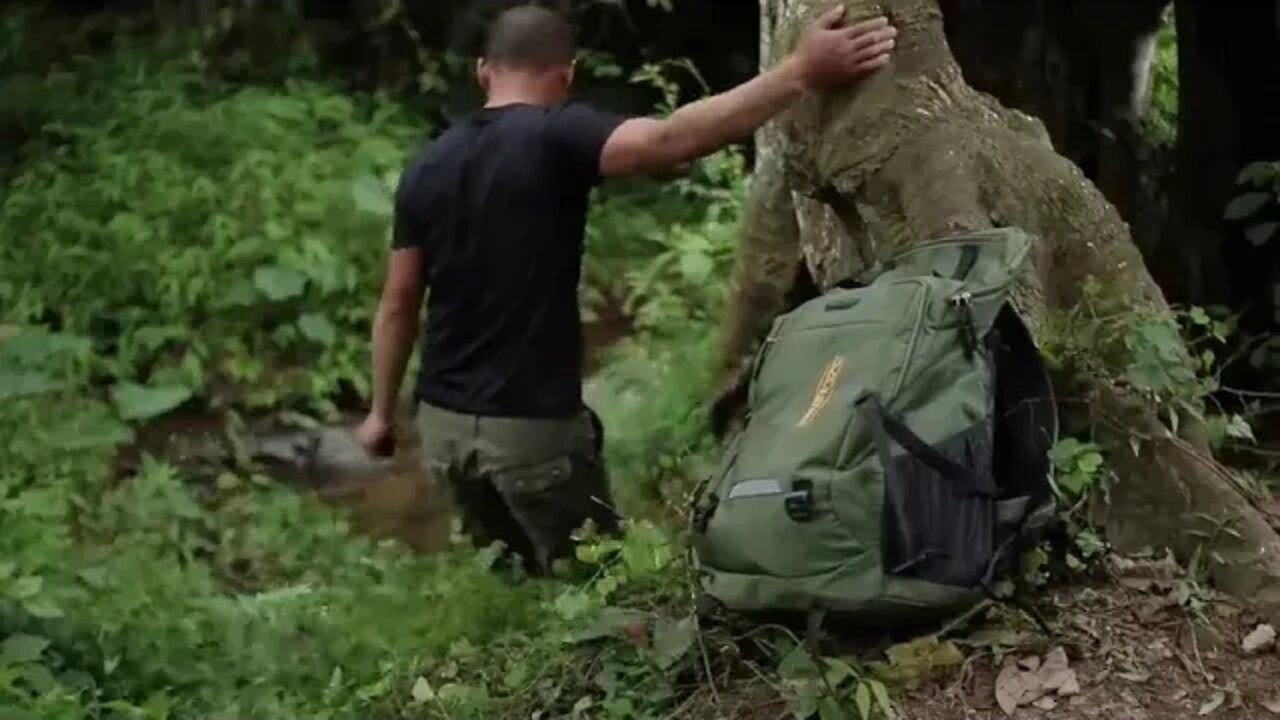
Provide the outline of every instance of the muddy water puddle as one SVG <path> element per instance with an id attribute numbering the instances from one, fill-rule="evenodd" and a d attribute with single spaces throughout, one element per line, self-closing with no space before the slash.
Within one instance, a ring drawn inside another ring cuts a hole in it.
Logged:
<path id="1" fill-rule="evenodd" d="M 451 538 L 454 514 L 447 491 L 434 481 L 422 462 L 418 431 L 412 416 L 412 403 L 407 399 L 401 404 L 396 457 L 382 460 L 368 458 L 355 440 L 354 429 L 362 417 L 348 414 L 339 424 L 314 430 L 302 430 L 258 427 L 238 430 L 243 452 L 264 466 L 267 475 L 331 506 L 346 510 L 357 531 L 377 537 L 395 538 L 417 551 L 433 552 L 445 549 Z M 127 477 L 137 470 L 144 454 L 165 458 L 182 468 L 218 469 L 231 466 L 236 455 L 228 439 L 226 418 L 215 412 L 172 413 L 140 429 L 137 441 L 117 456 L 117 476 Z M 594 320 L 584 324 L 585 364 L 589 375 L 599 368 L 607 350 L 633 332 L 633 320 L 627 313 L 618 294 L 603 287 Z"/>
<path id="2" fill-rule="evenodd" d="M 447 493 L 433 481 L 431 474 L 423 466 L 416 433 L 407 433 L 399 439 L 396 456 L 388 463 L 373 463 L 369 469 L 352 477 L 332 477 L 312 491 L 322 501 L 348 510 L 357 529 L 370 535 L 397 539 L 419 552 L 435 552 L 445 549 L 449 543 L 453 514 Z M 355 428 L 339 428 L 349 433 Z"/>
<path id="3" fill-rule="evenodd" d="M 416 551 L 435 552 L 447 548 L 451 537 L 453 513 L 448 494 L 434 479 L 423 463 L 416 423 L 407 412 L 402 412 L 398 425 L 397 448 L 394 457 L 387 459 L 369 458 L 355 439 L 356 417 L 349 417 L 341 424 L 318 430 L 259 436 L 255 442 L 255 458 L 267 466 L 271 475 L 328 504 L 346 510 L 357 531 L 376 537 L 397 539 Z"/>

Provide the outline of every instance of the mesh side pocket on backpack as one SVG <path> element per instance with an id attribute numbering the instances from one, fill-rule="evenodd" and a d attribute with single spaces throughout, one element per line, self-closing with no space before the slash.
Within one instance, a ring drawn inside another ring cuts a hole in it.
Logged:
<path id="1" fill-rule="evenodd" d="M 991 472 L 991 425 L 987 422 L 980 423 L 940 444 L 929 445 L 896 420 L 885 415 L 874 401 L 867 401 L 862 409 L 876 436 L 877 451 L 884 470 L 884 496 L 882 530 L 882 551 L 885 573 L 894 577 L 921 580 L 951 586 L 972 587 L 982 583 L 994 549 L 995 487 Z"/>

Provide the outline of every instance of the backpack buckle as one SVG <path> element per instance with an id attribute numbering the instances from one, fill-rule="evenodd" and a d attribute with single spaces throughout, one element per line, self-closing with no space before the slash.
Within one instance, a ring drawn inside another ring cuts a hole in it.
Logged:
<path id="1" fill-rule="evenodd" d="M 812 482 L 808 480 L 796 480 L 793 485 L 794 491 L 784 497 L 784 506 L 787 514 L 794 522 L 809 522 L 814 518 L 815 512 L 813 503 Z"/>

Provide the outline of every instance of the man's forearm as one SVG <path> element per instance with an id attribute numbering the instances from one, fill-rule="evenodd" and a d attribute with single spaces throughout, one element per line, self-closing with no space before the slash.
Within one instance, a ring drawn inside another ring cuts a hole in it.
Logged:
<path id="1" fill-rule="evenodd" d="M 389 421 L 394 418 L 397 399 L 408 361 L 417 338 L 418 330 L 418 315 L 400 307 L 381 305 L 374 320 L 372 343 L 373 365 L 372 412 Z"/>
<path id="2" fill-rule="evenodd" d="M 803 94 L 804 86 L 797 63 L 790 58 L 777 66 L 732 89 L 679 108 L 666 120 L 664 130 L 676 161 L 685 161 L 707 155 L 732 142 L 746 138 Z"/>

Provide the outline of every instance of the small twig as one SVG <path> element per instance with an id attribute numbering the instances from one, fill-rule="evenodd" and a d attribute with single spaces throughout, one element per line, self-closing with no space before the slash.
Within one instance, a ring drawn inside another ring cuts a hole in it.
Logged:
<path id="1" fill-rule="evenodd" d="M 746 662 L 745 665 L 751 670 L 758 680 L 762 682 L 773 690 L 781 695 L 784 691 L 781 687 L 759 669 L 754 663 Z"/>
<path id="2" fill-rule="evenodd" d="M 1280 451 L 1266 449 L 1253 447 L 1246 445 L 1234 443 L 1227 446 L 1232 451 L 1248 454 L 1260 457 L 1271 458 L 1280 458 Z"/>
<path id="3" fill-rule="evenodd" d="M 951 685 L 950 692 L 963 697 L 966 693 L 964 692 L 973 678 L 974 674 L 973 665 L 985 656 L 990 651 L 980 651 L 965 658 L 958 673 L 955 681 Z M 994 652 L 992 655 L 994 661 Z"/>
<path id="4" fill-rule="evenodd" d="M 1197 668 L 1208 684 L 1213 685 L 1214 679 L 1207 671 L 1204 666 L 1203 659 L 1200 652 L 1197 633 L 1194 625 L 1194 621 L 1189 621 L 1191 639 L 1193 650 L 1197 664 Z"/>
<path id="5" fill-rule="evenodd" d="M 722 701 L 717 689 L 714 671 L 711 663 L 710 656 L 705 643 L 697 607 L 697 581 L 694 575 L 694 562 L 692 544 L 686 547 L 686 580 L 688 584 L 695 635 L 698 643 L 704 670 L 715 707 L 719 710 L 722 706 Z"/>
<path id="6" fill-rule="evenodd" d="M 942 627 L 936 634 L 937 638 L 941 639 L 966 624 L 976 616 L 990 608 L 995 604 L 990 598 L 986 598 L 976 605 L 965 611 Z"/>
<path id="7" fill-rule="evenodd" d="M 1230 366 L 1233 365 L 1254 349 L 1258 345 L 1264 344 L 1270 339 L 1266 336 L 1258 336 L 1244 342 L 1233 353 L 1223 360 L 1218 369 L 1215 375 L 1215 379 L 1220 380 Z"/>
<path id="8" fill-rule="evenodd" d="M 716 686 L 716 682 L 708 651 L 702 634 L 700 622 L 695 611 L 694 617 L 695 633 L 697 638 L 700 650 L 709 688 L 712 695 L 714 705 L 719 710 L 722 706 L 722 701 L 720 697 Z"/>
<path id="9" fill-rule="evenodd" d="M 678 720 L 683 712 L 685 712 L 699 696 L 696 692 L 690 694 L 685 700 L 670 713 L 665 716 L 663 720 Z"/>
<path id="10" fill-rule="evenodd" d="M 1239 389 L 1227 386 L 1219 386 L 1221 391 L 1244 398 L 1260 398 L 1265 399 L 1280 400 L 1280 392 L 1273 391 L 1249 390 Z"/>

